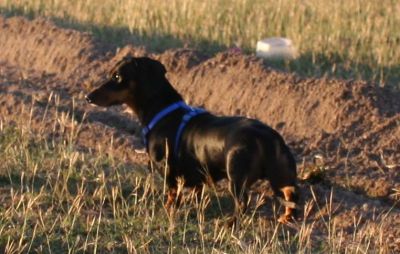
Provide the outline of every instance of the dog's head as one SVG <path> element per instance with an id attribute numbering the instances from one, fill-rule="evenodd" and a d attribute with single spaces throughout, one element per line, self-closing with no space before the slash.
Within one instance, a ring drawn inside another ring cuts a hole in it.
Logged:
<path id="1" fill-rule="evenodd" d="M 100 86 L 86 96 L 86 100 L 90 103 L 100 106 L 106 107 L 114 105 L 127 104 L 129 105 L 138 100 L 145 100 L 152 99 L 151 95 L 160 90 L 160 86 L 164 83 L 166 70 L 164 66 L 158 61 L 145 57 L 136 58 L 132 57 L 126 57 L 118 62 L 114 68 L 110 72 L 106 80 L 101 82 Z"/>

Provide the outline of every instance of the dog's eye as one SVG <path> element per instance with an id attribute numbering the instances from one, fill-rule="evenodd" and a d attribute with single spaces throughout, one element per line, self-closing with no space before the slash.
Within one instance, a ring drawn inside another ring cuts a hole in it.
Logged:
<path id="1" fill-rule="evenodd" d="M 113 80 L 119 83 L 122 81 L 122 77 L 117 73 L 113 75 L 112 78 Z"/>

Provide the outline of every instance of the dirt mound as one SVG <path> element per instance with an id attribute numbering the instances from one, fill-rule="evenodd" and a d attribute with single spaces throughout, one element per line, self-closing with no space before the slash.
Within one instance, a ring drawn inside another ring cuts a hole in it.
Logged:
<path id="1" fill-rule="evenodd" d="M 96 68 L 96 64 L 92 61 L 99 58 L 105 50 L 102 46 L 95 43 L 90 35 L 70 29 L 58 29 L 55 25 L 48 21 L 41 18 L 31 21 L 19 17 L 15 17 L 7 19 L 0 15 L 0 40 L 2 48 L 0 52 L 0 59 L 5 60 L 10 64 L 19 66 L 25 69 L 30 69 L 47 74 L 57 74 L 58 77 L 66 78 L 73 78 L 74 76 L 87 77 L 85 73 L 89 67 Z"/>
<path id="2" fill-rule="evenodd" d="M 146 156 L 135 153 L 133 148 L 140 148 L 140 127 L 128 113 L 122 113 L 124 106 L 105 109 L 89 107 L 84 100 L 85 93 L 97 85 L 93 82 L 102 77 L 113 64 L 127 54 L 152 56 L 165 64 L 171 82 L 190 104 L 204 107 L 217 114 L 242 115 L 258 118 L 280 131 L 295 151 L 300 171 L 317 167 L 325 172 L 324 180 L 319 186 L 326 192 L 333 186 L 341 186 L 337 199 L 351 202 L 355 197 L 373 207 L 389 207 L 398 203 L 400 186 L 400 94 L 365 82 L 321 79 L 304 79 L 292 74 L 282 73 L 268 68 L 256 58 L 238 53 L 224 52 L 210 58 L 190 49 L 169 50 L 161 54 L 150 54 L 144 49 L 131 46 L 124 47 L 115 54 L 109 50 L 109 46 L 99 44 L 90 35 L 67 29 L 61 29 L 42 19 L 31 21 L 19 17 L 8 19 L 0 17 L 0 104 L 1 120 L 7 123 L 20 108 L 27 107 L 35 100 L 37 107 L 37 128 L 41 128 L 43 114 L 46 110 L 47 101 L 51 93 L 57 93 L 60 97 L 58 109 L 49 107 L 49 115 L 62 108 L 66 113 L 72 110 L 71 100 L 75 97 L 74 108 L 76 119 L 82 126 L 78 139 L 82 149 L 93 149 L 101 143 L 105 145 L 110 144 L 111 136 L 115 137 L 113 145 L 121 148 L 118 157 L 134 164 L 145 164 Z M 341 216 L 344 221 L 351 211 L 344 207 Z M 361 197 L 354 193 L 362 193 Z"/>

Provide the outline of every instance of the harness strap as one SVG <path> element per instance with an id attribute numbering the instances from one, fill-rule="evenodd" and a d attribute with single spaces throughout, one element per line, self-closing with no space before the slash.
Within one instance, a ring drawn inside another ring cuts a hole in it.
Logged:
<path id="1" fill-rule="evenodd" d="M 189 108 L 189 106 L 182 101 L 181 101 L 174 103 L 165 108 L 154 116 L 148 125 L 145 126 L 142 130 L 142 138 L 144 143 L 147 149 L 147 137 L 149 133 L 158 122 L 167 115 L 176 110 L 179 108 Z"/>
<path id="2" fill-rule="evenodd" d="M 177 156 L 178 156 L 178 151 L 180 143 L 180 139 L 183 131 L 189 121 L 194 117 L 200 114 L 207 113 L 207 111 L 201 108 L 189 108 L 190 111 L 184 115 L 180 124 L 177 131 L 175 139 L 174 151 L 174 155 Z"/>
<path id="3" fill-rule="evenodd" d="M 142 130 L 142 137 L 144 145 L 148 150 L 148 142 L 147 137 L 149 133 L 160 120 L 172 112 L 180 108 L 186 110 L 187 112 L 182 118 L 181 122 L 178 128 L 175 139 L 174 150 L 174 155 L 177 156 L 180 143 L 180 139 L 184 129 L 189 121 L 194 117 L 200 114 L 208 112 L 201 108 L 192 108 L 182 101 L 174 103 L 165 108 L 154 116 L 148 125 L 145 126 Z"/>

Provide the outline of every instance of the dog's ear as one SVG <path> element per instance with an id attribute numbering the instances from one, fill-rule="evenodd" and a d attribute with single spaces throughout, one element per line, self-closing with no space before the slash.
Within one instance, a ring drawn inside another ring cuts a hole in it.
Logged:
<path id="1" fill-rule="evenodd" d="M 132 62 L 133 61 L 136 62 L 136 71 L 137 76 L 135 76 L 139 79 L 141 79 L 144 81 L 149 81 L 156 82 L 156 83 L 165 78 L 166 70 L 166 69 L 162 63 L 160 62 L 147 57 L 141 57 L 137 58 L 133 58 Z"/>
<path id="2" fill-rule="evenodd" d="M 161 62 L 154 60 L 150 59 L 150 66 L 151 73 L 153 73 L 159 77 L 164 77 L 166 73 L 167 72 L 165 67 Z"/>
<path id="3" fill-rule="evenodd" d="M 123 61 L 126 63 L 130 63 L 134 64 L 137 68 L 138 64 L 135 58 L 129 54 L 123 57 Z"/>

